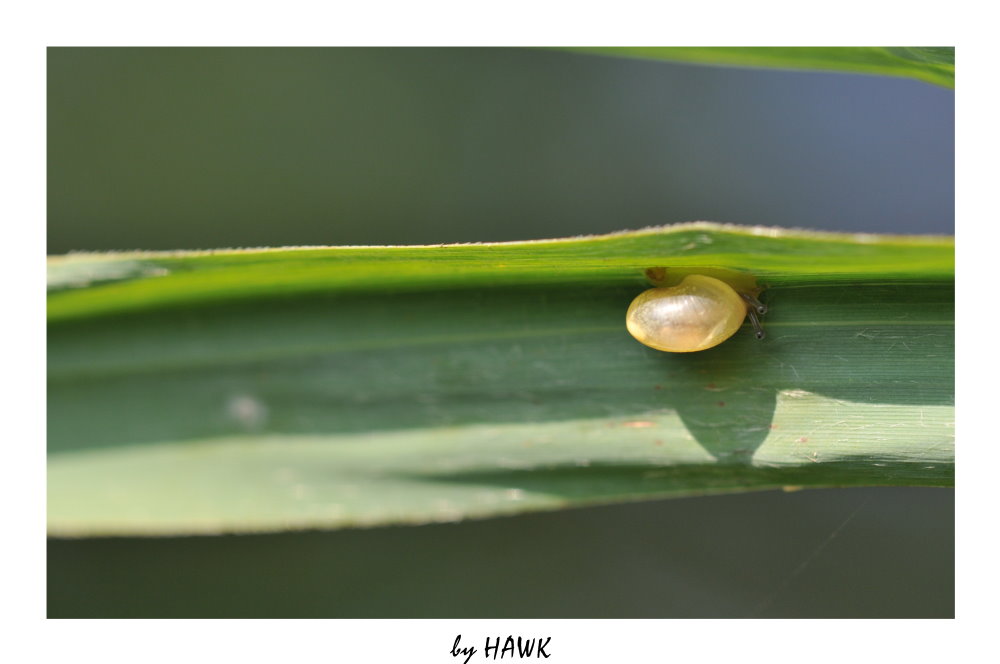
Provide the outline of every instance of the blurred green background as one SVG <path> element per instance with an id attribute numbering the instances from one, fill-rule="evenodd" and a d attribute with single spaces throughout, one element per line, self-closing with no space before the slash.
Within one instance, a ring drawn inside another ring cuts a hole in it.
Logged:
<path id="1" fill-rule="evenodd" d="M 517 49 L 59 49 L 48 50 L 48 250 L 172 249 L 311 244 L 396 244 L 525 239 L 593 233 L 694 220 L 887 233 L 954 233 L 954 92 L 917 81 L 858 75 L 720 68 Z M 314 533 L 196 538 L 65 540 L 49 541 L 49 616 L 578 617 L 951 617 L 954 612 L 954 501 L 950 490 L 876 488 L 737 495 L 610 506 L 456 524 Z"/>

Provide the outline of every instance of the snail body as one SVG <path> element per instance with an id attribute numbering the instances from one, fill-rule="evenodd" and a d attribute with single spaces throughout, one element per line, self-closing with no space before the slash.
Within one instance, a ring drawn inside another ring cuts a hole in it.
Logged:
<path id="1" fill-rule="evenodd" d="M 767 308 L 752 295 L 737 292 L 728 284 L 718 279 L 702 275 L 690 274 L 675 286 L 648 289 L 634 299 L 628 309 L 626 316 L 627 329 L 634 338 L 645 345 L 658 350 L 670 352 L 694 352 L 714 347 L 734 335 L 749 314 L 759 339 L 764 337 L 757 315 L 765 313 Z"/>

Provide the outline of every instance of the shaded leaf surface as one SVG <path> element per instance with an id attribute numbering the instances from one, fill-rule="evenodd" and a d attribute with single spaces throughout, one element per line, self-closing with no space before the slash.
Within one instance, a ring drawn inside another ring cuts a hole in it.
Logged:
<path id="1" fill-rule="evenodd" d="M 435 247 L 336 248 L 176 254 L 86 255 L 50 259 L 49 334 L 49 531 L 68 535 L 238 532 L 438 521 L 637 498 L 782 487 L 878 484 L 949 486 L 953 481 L 953 247 L 950 239 L 858 237 L 698 224 L 566 241 Z M 665 354 L 640 346 L 624 330 L 624 312 L 632 297 L 648 286 L 643 270 L 654 265 L 679 271 L 744 270 L 766 285 L 768 339 L 758 343 L 747 326 L 718 348 L 694 354 Z"/>

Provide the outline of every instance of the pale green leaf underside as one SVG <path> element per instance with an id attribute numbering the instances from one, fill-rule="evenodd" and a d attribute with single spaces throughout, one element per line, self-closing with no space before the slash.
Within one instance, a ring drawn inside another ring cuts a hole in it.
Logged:
<path id="1" fill-rule="evenodd" d="M 950 88 L 954 88 L 954 47 L 584 47 L 570 50 L 588 53 L 724 66 L 819 70 L 909 77 Z"/>
<path id="2" fill-rule="evenodd" d="M 235 252 L 72 256 L 49 259 L 49 529 L 60 535 L 205 533 L 430 522 L 629 499 L 788 486 L 899 485 L 949 486 L 953 481 L 953 245 L 951 239 L 831 235 L 699 224 L 553 242 L 387 248 L 322 248 Z M 749 270 L 768 286 L 767 340 L 758 343 L 747 328 L 717 348 L 695 354 L 664 354 L 638 345 L 624 330 L 624 312 L 632 297 L 646 287 L 645 267 Z"/>

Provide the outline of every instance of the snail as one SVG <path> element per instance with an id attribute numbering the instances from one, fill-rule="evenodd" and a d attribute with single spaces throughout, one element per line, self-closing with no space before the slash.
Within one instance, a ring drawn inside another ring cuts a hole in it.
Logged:
<path id="1" fill-rule="evenodd" d="M 749 317 L 758 339 L 764 339 L 764 332 L 758 317 L 766 313 L 767 307 L 751 293 L 739 293 L 727 283 L 713 277 L 692 274 L 684 277 L 676 286 L 651 288 L 638 295 L 629 306 L 626 316 L 626 323 L 629 333 L 642 344 L 658 350 L 670 352 L 694 352 L 714 347 L 732 336 L 741 326 L 745 318 Z"/>

